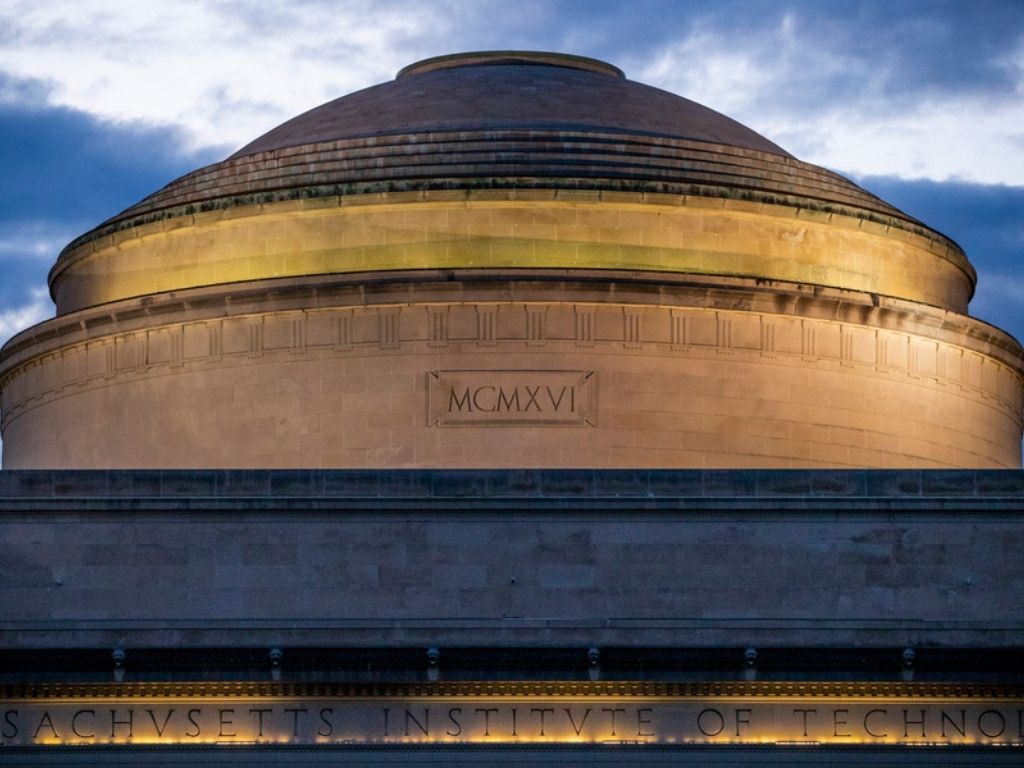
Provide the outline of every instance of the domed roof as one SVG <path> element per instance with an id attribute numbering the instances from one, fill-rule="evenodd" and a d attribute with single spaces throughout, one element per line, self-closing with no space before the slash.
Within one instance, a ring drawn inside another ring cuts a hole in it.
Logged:
<path id="1" fill-rule="evenodd" d="M 346 95 L 289 120 L 236 152 L 232 158 L 313 143 L 398 134 L 461 131 L 625 132 L 712 143 L 789 156 L 783 149 L 736 121 L 699 104 L 657 88 L 626 80 L 620 69 L 592 59 L 559 54 L 498 52 L 451 55 L 419 62 L 401 70 L 395 80 Z"/>
<path id="2" fill-rule="evenodd" d="M 960 247 L 833 172 L 798 160 L 758 134 L 700 105 L 627 79 L 613 66 L 579 57 L 505 52 L 461 55 L 423 61 L 401 71 L 395 81 L 346 96 L 289 121 L 220 162 L 188 174 L 78 239 L 63 251 L 49 277 L 57 317 L 19 334 L 0 349 L 4 460 L 16 466 L 612 467 L 821 466 L 1019 466 L 1022 350 L 1014 340 L 966 316 L 976 274 Z M 544 387 L 551 408 L 527 400 Z"/>
<path id="3" fill-rule="evenodd" d="M 73 241 L 61 252 L 48 278 L 58 314 L 123 298 L 254 279 L 449 269 L 598 269 L 659 273 L 734 275 L 869 291 L 966 311 L 976 275 L 958 245 L 834 172 L 798 160 L 751 129 L 692 101 L 626 79 L 616 67 L 591 59 L 547 53 L 490 52 L 453 55 L 411 64 L 392 81 L 343 97 L 290 120 L 220 162 L 187 174 Z M 804 243 L 812 220 L 815 245 Z M 840 230 L 859 240 L 843 245 Z M 611 208 L 623 215 L 609 220 Z"/>
<path id="4" fill-rule="evenodd" d="M 67 245 L 51 275 L 51 281 L 69 253 L 104 235 L 151 222 L 206 211 L 287 200 L 368 193 L 438 189 L 576 189 L 663 193 L 732 198 L 844 213 L 916 230 L 927 227 L 837 174 L 798 160 L 772 142 L 734 120 L 684 98 L 625 78 L 615 66 L 584 57 L 532 52 L 464 53 L 431 59 L 404 68 L 393 81 L 344 96 L 294 118 L 252 142 L 223 161 L 185 175 Z"/>

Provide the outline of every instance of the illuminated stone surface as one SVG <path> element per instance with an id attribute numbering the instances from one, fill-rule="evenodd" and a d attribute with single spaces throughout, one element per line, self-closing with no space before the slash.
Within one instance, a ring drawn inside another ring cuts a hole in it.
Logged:
<path id="1" fill-rule="evenodd" d="M 223 161 L 181 178 L 68 245 L 50 275 L 59 316 L 12 339 L 0 356 L 5 467 L 1019 467 L 1022 349 L 1011 337 L 966 315 L 975 273 L 958 245 L 835 174 L 807 164 L 736 122 L 682 98 L 626 80 L 613 66 L 572 57 L 502 53 L 449 57 L 413 66 L 389 83 L 341 98 L 286 123 Z M 575 389 L 537 390 L 560 370 L 585 374 L 588 392 L 575 412 Z M 438 394 L 436 384 L 457 371 L 473 373 L 475 401 L 467 390 Z M 521 370 L 520 380 L 504 389 L 487 372 Z"/>
<path id="2" fill-rule="evenodd" d="M 302 114 L 221 162 L 186 175 L 68 245 L 50 275 L 58 316 L 13 338 L 0 353 L 4 465 L 0 483 L 0 759 L 3 764 L 381 764 L 1016 765 L 1024 748 L 1024 623 L 1016 606 L 1024 589 L 1024 477 L 1020 465 L 1023 351 L 1013 338 L 966 315 L 976 276 L 958 245 L 835 174 L 802 162 L 744 126 L 684 99 L 626 80 L 614 66 L 576 57 L 502 52 L 444 57 L 410 66 L 397 79 Z"/>

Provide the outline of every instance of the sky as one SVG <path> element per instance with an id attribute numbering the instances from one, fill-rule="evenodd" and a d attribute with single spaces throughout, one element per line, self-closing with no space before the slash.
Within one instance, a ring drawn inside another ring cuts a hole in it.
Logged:
<path id="1" fill-rule="evenodd" d="M 958 2 L 745 0 L 514 0 L 259 0 L 0 0 L 0 340 L 54 313 L 45 284 L 48 270 L 65 243 L 187 171 L 219 160 L 277 124 L 335 97 L 393 78 L 398 69 L 421 58 L 467 50 L 520 49 L 560 51 L 599 58 L 623 68 L 629 78 L 672 91 L 736 118 L 804 160 L 834 169 L 959 242 L 979 272 L 979 287 L 970 313 L 1024 338 L 1024 0 Z"/>

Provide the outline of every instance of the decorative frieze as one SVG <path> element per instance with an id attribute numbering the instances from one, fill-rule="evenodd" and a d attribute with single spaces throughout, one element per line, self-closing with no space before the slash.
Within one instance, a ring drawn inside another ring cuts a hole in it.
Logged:
<path id="1" fill-rule="evenodd" d="M 486 346 L 573 344 L 577 348 L 635 349 L 659 355 L 725 353 L 736 355 L 753 354 L 781 365 L 833 364 L 860 370 L 867 375 L 913 377 L 981 397 L 1017 419 L 1021 407 L 1017 374 L 999 361 L 956 345 L 904 333 L 824 319 L 787 317 L 757 312 L 701 308 L 612 306 L 581 303 L 493 303 L 477 304 L 460 303 L 372 307 L 345 307 L 256 314 L 173 324 L 95 338 L 31 360 L 11 370 L 3 384 L 5 424 L 28 407 L 65 393 L 68 387 L 78 390 L 159 373 L 178 365 L 236 365 L 282 352 L 303 355 L 327 352 L 369 355 L 408 346 L 411 355 L 419 343 L 429 347 L 469 342 Z M 560 314 L 568 312 L 566 324 Z"/>
<path id="2" fill-rule="evenodd" d="M 864 692 L 849 684 L 591 684 L 560 682 L 533 684 L 499 682 L 427 685 L 236 685 L 67 686 L 56 699 L 26 686 L 0 698 L 0 753 L 8 746 L 248 744 L 343 744 L 348 746 L 399 744 L 721 744 L 1024 745 L 1024 700 L 1015 688 L 994 689 L 979 699 L 964 687 L 906 686 L 869 685 Z"/>

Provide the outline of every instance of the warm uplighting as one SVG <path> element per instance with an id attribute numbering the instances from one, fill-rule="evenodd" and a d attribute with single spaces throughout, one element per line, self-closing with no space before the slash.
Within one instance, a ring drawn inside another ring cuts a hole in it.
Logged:
<path id="1" fill-rule="evenodd" d="M 92 745 L 417 744 L 563 744 L 615 746 L 684 743 L 804 747 L 820 745 L 992 745 L 1024 746 L 1024 701 L 988 702 L 948 699 L 825 699 L 765 696 L 710 698 L 651 696 L 609 698 L 571 695 L 529 698 L 446 696 L 396 698 L 363 697 L 271 699 L 237 697 L 224 699 L 180 698 L 116 700 L 92 699 L 8 702 L 2 714 L 4 743 L 14 745 Z"/>

